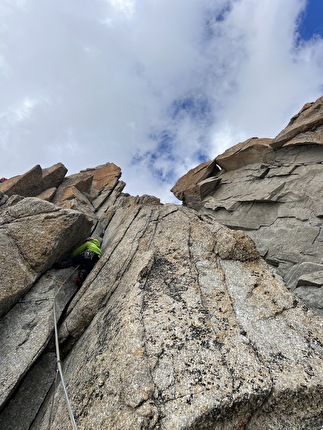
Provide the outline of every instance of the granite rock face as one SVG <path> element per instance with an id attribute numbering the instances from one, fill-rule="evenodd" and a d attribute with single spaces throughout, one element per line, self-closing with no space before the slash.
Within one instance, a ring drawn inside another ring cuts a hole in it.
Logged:
<path id="1" fill-rule="evenodd" d="M 48 189 L 52 187 L 57 187 L 63 180 L 67 172 L 66 167 L 62 163 L 58 163 L 47 169 L 42 169 L 40 165 L 37 165 L 24 174 L 11 178 L 0 184 L 0 191 L 9 196 L 13 195 L 30 196 L 36 196 Z"/>
<path id="2" fill-rule="evenodd" d="M 87 220 L 83 214 L 75 211 L 68 211 L 61 209 L 46 201 L 31 197 L 23 198 L 16 195 L 7 199 L 1 198 L 6 201 L 0 206 L 0 262 L 1 278 L 0 301 L 0 317 L 4 315 L 22 296 L 30 290 L 36 280 L 51 267 L 61 254 L 66 254 L 79 239 L 80 233 L 83 237 L 91 229 L 91 222 Z"/>
<path id="3" fill-rule="evenodd" d="M 120 169 L 112 162 L 65 177 L 61 163 L 47 169 L 37 166 L 26 174 L 0 184 L 0 300 L 2 315 L 0 323 L 0 428 L 8 430 L 57 430 L 72 428 L 62 386 L 56 378 L 53 312 L 54 300 L 58 322 L 58 335 L 67 390 L 78 429 L 141 430 L 291 430 L 321 430 L 323 426 L 323 321 L 320 315 L 322 267 L 323 256 L 320 247 L 322 208 L 315 196 L 321 185 L 322 152 L 317 134 L 315 144 L 306 142 L 299 134 L 313 133 L 320 128 L 320 103 L 316 102 L 305 107 L 289 126 L 290 131 L 274 140 L 253 138 L 232 148 L 214 160 L 191 170 L 172 188 L 185 205 L 161 204 L 157 197 L 124 195 Z M 79 290 L 75 284 L 76 268 L 56 270 L 52 265 L 82 242 L 89 235 L 99 238 L 104 253 Z"/>
<path id="4" fill-rule="evenodd" d="M 242 229 L 254 240 L 261 255 L 276 268 L 276 272 L 281 275 L 291 290 L 323 316 L 323 257 L 322 253 L 323 239 L 322 223 L 323 211 L 322 201 L 323 195 L 323 96 L 314 103 L 306 104 L 299 114 L 295 115 L 286 128 L 274 139 L 261 139 L 253 138 L 231 148 L 210 163 L 219 165 L 222 170 L 206 177 L 203 181 L 187 184 L 188 189 L 196 188 L 195 199 L 184 199 L 183 195 L 175 194 L 178 198 L 182 198 L 184 204 L 233 229 Z M 204 188 L 205 180 L 216 185 L 206 193 L 197 191 Z"/>
<path id="5" fill-rule="evenodd" d="M 135 205 L 130 197 L 125 213 L 125 201 L 118 205 L 103 238 L 105 253 L 89 279 L 71 302 L 60 330 L 61 343 L 71 351 L 65 365 L 68 384 L 79 428 L 146 429 L 172 429 L 295 428 L 303 421 L 303 428 L 317 428 L 323 421 L 322 387 L 322 320 L 298 301 L 273 274 L 258 254 L 252 241 L 244 233 L 231 231 L 221 225 L 199 217 L 192 211 L 172 205 Z M 69 419 L 62 394 L 58 389 L 54 399 L 54 417 L 51 429 L 68 427 Z M 42 418 L 33 429 L 45 429 L 49 419 L 48 405 L 43 405 Z"/>

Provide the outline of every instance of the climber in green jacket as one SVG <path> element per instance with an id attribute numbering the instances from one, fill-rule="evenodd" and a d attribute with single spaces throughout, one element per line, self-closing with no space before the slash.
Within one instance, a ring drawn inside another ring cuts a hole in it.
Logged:
<path id="1" fill-rule="evenodd" d="M 66 259 L 54 265 L 55 268 L 60 268 L 60 269 L 69 267 L 74 266 L 74 267 L 79 266 L 78 276 L 76 282 L 78 286 L 82 285 L 85 279 L 101 256 L 102 256 L 102 252 L 100 247 L 100 243 L 96 238 L 88 237 L 84 243 L 73 251 L 71 255 Z"/>

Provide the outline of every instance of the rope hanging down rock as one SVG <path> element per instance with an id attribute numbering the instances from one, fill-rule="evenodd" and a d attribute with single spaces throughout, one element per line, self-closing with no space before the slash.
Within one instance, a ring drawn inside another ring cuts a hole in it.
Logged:
<path id="1" fill-rule="evenodd" d="M 74 270 L 71 275 L 69 275 L 66 279 L 61 285 L 54 297 L 53 304 L 54 327 L 55 335 L 56 360 L 57 366 L 57 370 L 59 374 L 63 389 L 69 413 L 74 430 L 78 430 L 77 426 L 71 406 L 66 387 L 63 374 L 60 356 L 59 342 L 58 333 L 58 328 L 56 312 L 56 298 L 62 287 L 78 268 L 78 265 Z M 51 412 L 50 417 L 49 430 L 51 425 L 52 414 Z M 53 397 L 55 393 L 54 391 Z"/>

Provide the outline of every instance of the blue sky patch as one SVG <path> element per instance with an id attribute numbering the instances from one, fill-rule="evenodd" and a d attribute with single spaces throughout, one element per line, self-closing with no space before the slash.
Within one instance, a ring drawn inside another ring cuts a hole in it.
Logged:
<path id="1" fill-rule="evenodd" d="M 175 134 L 166 129 L 160 131 L 151 133 L 149 137 L 155 144 L 152 150 L 141 153 L 136 153 L 133 157 L 131 163 L 132 165 L 141 164 L 147 164 L 153 175 L 158 178 L 161 182 L 165 183 L 174 180 L 174 172 L 172 167 L 175 160 L 174 153 L 174 144 Z M 164 168 L 160 167 L 163 163 L 163 161 L 166 161 L 165 166 Z"/>
<path id="2" fill-rule="evenodd" d="M 157 142 L 157 147 L 155 152 L 160 153 L 169 160 L 174 160 L 174 158 L 172 154 L 173 150 L 174 140 L 175 136 L 168 130 L 163 130 L 150 136 L 152 139 Z"/>
<path id="3" fill-rule="evenodd" d="M 218 26 L 219 23 L 223 22 L 226 18 L 232 7 L 230 1 L 229 3 L 225 5 L 222 9 L 214 11 L 214 9 L 210 8 L 206 11 L 205 15 L 204 36 L 206 40 L 207 41 L 212 40 L 216 33 Z"/>
<path id="4" fill-rule="evenodd" d="M 203 162 L 211 160 L 210 159 L 210 157 L 206 154 L 204 152 L 200 152 L 196 154 L 196 157 L 199 163 L 203 163 Z"/>
<path id="5" fill-rule="evenodd" d="M 308 0 L 307 5 L 304 11 L 301 16 L 298 30 L 300 38 L 304 40 L 309 40 L 316 36 L 323 38 L 323 0 Z"/>
<path id="6" fill-rule="evenodd" d="M 194 122 L 202 122 L 207 121 L 210 115 L 211 109 L 210 104 L 207 98 L 201 96 L 195 97 L 191 96 L 187 96 L 176 100 L 172 103 L 171 110 L 171 115 L 172 119 L 176 120 L 181 118 L 185 116 L 189 116 Z"/>

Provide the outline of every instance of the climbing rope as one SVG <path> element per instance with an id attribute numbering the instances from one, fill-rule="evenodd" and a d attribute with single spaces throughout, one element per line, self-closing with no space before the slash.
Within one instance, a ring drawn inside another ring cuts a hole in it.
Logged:
<path id="1" fill-rule="evenodd" d="M 60 283 L 60 286 L 56 293 L 53 297 L 48 297 L 39 299 L 31 300 L 20 299 L 18 302 L 20 304 L 40 304 L 45 301 L 49 300 L 53 300 L 53 307 L 54 327 L 55 341 L 56 357 L 56 361 L 57 371 L 55 379 L 55 387 L 52 400 L 49 419 L 49 425 L 48 430 L 50 430 L 52 422 L 52 416 L 54 400 L 55 393 L 56 389 L 57 373 L 59 373 L 67 405 L 68 410 L 73 427 L 74 430 L 78 430 L 73 413 L 67 391 L 64 379 L 62 367 L 62 363 L 60 357 L 59 341 L 58 334 L 58 324 L 56 312 L 56 299 L 61 289 L 68 280 L 72 277 L 74 273 L 80 266 L 76 266 L 70 275 L 62 282 L 57 281 L 57 279 L 52 276 L 49 277 L 55 280 L 55 282 Z"/>
<path id="2" fill-rule="evenodd" d="M 59 373 L 67 405 L 68 410 L 73 427 L 74 430 L 78 430 L 74 416 L 71 406 L 66 387 L 64 379 L 63 373 L 60 356 L 59 342 L 58 333 L 58 325 L 56 313 L 56 299 L 58 294 L 65 283 L 71 278 L 74 273 L 78 268 L 78 265 L 69 276 L 65 280 L 61 285 L 54 297 L 53 304 L 54 327 L 55 337 L 56 359 L 57 368 L 57 372 Z M 54 389 L 52 405 L 50 412 L 49 430 L 50 430 L 52 419 L 52 414 L 55 391 Z M 56 385 L 57 373 L 56 375 L 55 382 L 55 387 Z"/>

